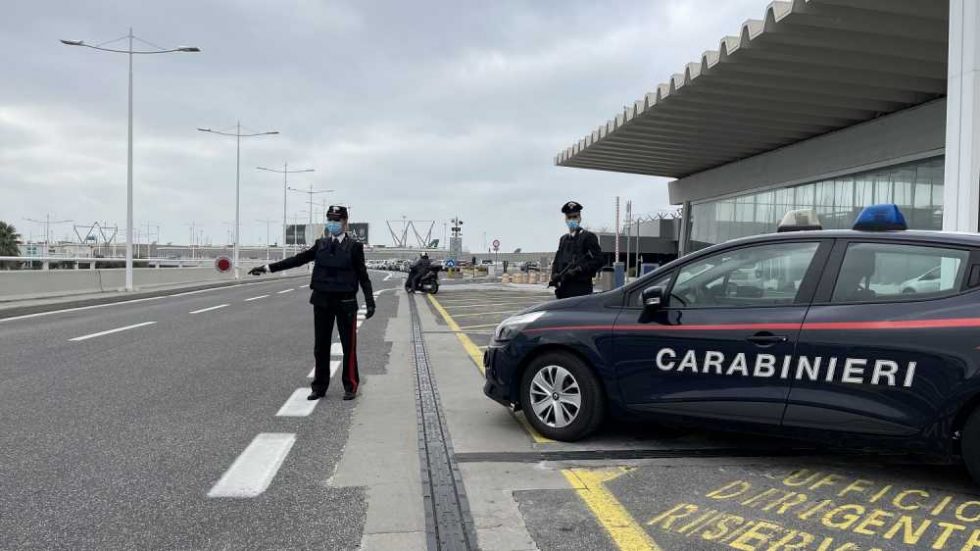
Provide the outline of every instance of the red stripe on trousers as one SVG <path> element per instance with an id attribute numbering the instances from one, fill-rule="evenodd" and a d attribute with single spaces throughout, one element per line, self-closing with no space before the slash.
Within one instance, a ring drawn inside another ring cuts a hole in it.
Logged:
<path id="1" fill-rule="evenodd" d="M 348 365 L 348 379 L 351 383 L 352 387 L 352 392 L 356 393 L 359 382 L 356 377 L 355 370 L 357 345 L 356 341 L 357 321 L 356 313 L 355 315 L 352 324 L 349 360 Z"/>

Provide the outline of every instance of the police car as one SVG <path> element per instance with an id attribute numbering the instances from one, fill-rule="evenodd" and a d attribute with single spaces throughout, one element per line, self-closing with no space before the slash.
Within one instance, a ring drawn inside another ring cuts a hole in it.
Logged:
<path id="1" fill-rule="evenodd" d="M 803 212 L 788 213 L 777 233 L 730 241 L 687 255 L 620 289 L 537 305 L 500 323 L 484 358 L 486 370 L 485 395 L 507 406 L 522 409 L 531 425 L 544 436 L 571 442 L 593 433 L 605 416 L 643 418 L 666 424 L 704 424 L 724 429 L 781 434 L 851 446 L 897 448 L 950 459 L 961 455 L 975 478 L 980 479 L 980 235 L 907 230 L 903 215 L 894 204 L 865 207 L 850 230 L 820 230 L 815 214 Z M 908 284 L 929 273 L 934 285 Z"/>

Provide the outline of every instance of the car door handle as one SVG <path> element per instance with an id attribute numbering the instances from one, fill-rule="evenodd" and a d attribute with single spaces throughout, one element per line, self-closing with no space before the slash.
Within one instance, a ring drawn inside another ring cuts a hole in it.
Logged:
<path id="1" fill-rule="evenodd" d="M 787 342 L 789 338 L 785 335 L 777 335 L 766 332 L 760 332 L 748 337 L 747 340 L 761 346 L 770 346 L 775 344 Z"/>

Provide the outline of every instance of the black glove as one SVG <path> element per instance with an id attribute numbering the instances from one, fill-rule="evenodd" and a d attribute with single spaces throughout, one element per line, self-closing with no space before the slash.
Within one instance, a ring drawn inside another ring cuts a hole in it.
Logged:
<path id="1" fill-rule="evenodd" d="M 561 278 L 560 278 L 559 274 L 553 274 L 550 279 L 548 286 L 551 287 L 556 287 L 559 282 Z"/>
<path id="2" fill-rule="evenodd" d="M 267 271 L 266 270 L 265 266 L 261 266 L 251 269 L 248 273 L 253 276 L 258 276 L 263 274 Z"/>
<path id="3" fill-rule="evenodd" d="M 376 308 L 374 304 L 369 304 L 366 308 L 365 319 L 369 319 L 374 316 Z"/>

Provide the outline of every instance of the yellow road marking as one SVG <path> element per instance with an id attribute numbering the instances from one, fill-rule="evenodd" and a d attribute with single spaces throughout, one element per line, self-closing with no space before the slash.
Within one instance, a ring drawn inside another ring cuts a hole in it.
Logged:
<path id="1" fill-rule="evenodd" d="M 485 370 L 483 364 L 483 354 L 481 350 L 487 348 L 477 346 L 461 329 L 453 318 L 432 294 L 426 295 L 437 312 L 442 316 L 450 330 L 454 332 L 461 343 L 464 349 L 476 365 L 481 374 L 485 375 Z M 547 443 L 555 441 L 542 436 L 532 428 L 522 416 L 518 415 L 513 415 L 536 443 Z"/>
<path id="2" fill-rule="evenodd" d="M 437 311 L 442 316 L 450 330 L 455 332 L 464 349 L 472 360 L 475 363 L 481 374 L 485 374 L 483 363 L 482 352 L 466 334 L 462 332 L 458 324 L 433 295 L 429 294 L 428 298 Z"/>
<path id="3" fill-rule="evenodd" d="M 489 324 L 485 324 L 465 326 L 460 326 L 460 329 L 466 331 L 473 329 L 490 328 L 494 328 L 500 324 L 493 323 Z"/>
<path id="4" fill-rule="evenodd" d="M 458 314 L 454 317 L 465 317 L 484 316 L 504 314 L 508 314 L 507 315 L 516 313 L 519 310 L 509 310 L 505 311 L 485 312 L 463 314 Z"/>
<path id="5" fill-rule="evenodd" d="M 627 468 L 592 470 L 575 468 L 562 470 L 562 473 L 588 507 L 597 520 L 621 551 L 662 551 L 658 545 L 606 487 L 605 483 L 613 480 L 628 472 Z"/>

